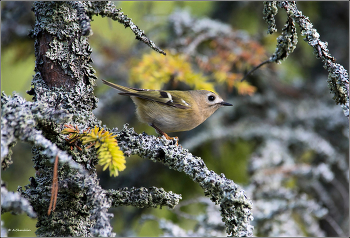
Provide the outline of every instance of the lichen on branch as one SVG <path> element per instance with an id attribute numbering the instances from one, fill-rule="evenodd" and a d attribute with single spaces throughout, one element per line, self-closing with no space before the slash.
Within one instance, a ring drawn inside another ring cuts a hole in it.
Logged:
<path id="1" fill-rule="evenodd" d="M 219 175 L 208 169 L 202 159 L 191 154 L 188 150 L 176 145 L 175 141 L 170 141 L 163 138 L 157 138 L 153 136 L 145 136 L 135 133 L 133 129 L 124 125 L 124 129 L 118 132 L 119 145 L 126 155 L 136 154 L 146 159 L 149 159 L 155 162 L 160 162 L 172 169 L 184 173 L 189 176 L 192 180 L 200 185 L 204 191 L 204 194 L 210 198 L 216 204 L 220 204 L 220 209 L 222 220 L 225 224 L 227 234 L 231 236 L 252 236 L 253 227 L 249 222 L 253 220 L 252 211 L 252 203 L 247 197 L 242 189 L 231 180 L 227 179 L 224 174 Z"/>
<path id="2" fill-rule="evenodd" d="M 265 16 L 264 19 L 268 22 L 269 28 L 268 33 L 271 34 L 276 31 L 274 17 L 277 13 L 276 6 L 286 11 L 288 17 L 287 22 L 282 30 L 282 34 L 277 39 L 278 44 L 275 53 L 271 56 L 267 62 L 279 62 L 287 58 L 289 54 L 293 52 L 296 47 L 297 39 L 295 24 L 297 24 L 300 28 L 301 35 L 305 36 L 304 40 L 314 49 L 314 53 L 316 57 L 322 60 L 324 68 L 328 70 L 328 85 L 330 92 L 334 94 L 333 99 L 336 103 L 341 105 L 345 116 L 349 118 L 349 76 L 347 70 L 342 65 L 335 63 L 336 59 L 330 55 L 328 48 L 328 43 L 320 40 L 320 35 L 314 27 L 308 17 L 304 15 L 298 9 L 295 1 L 281 1 L 277 2 L 265 2 L 263 12 Z"/>

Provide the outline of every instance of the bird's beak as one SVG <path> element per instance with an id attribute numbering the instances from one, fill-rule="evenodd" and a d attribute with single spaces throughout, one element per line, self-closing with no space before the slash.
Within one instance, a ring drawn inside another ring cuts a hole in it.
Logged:
<path id="1" fill-rule="evenodd" d="M 225 102 L 220 102 L 222 103 L 218 103 L 224 106 L 234 106 L 232 104 Z"/>

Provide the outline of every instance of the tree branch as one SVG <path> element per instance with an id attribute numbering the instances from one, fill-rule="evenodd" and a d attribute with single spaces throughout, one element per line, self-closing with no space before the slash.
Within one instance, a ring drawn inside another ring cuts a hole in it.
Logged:
<path id="1" fill-rule="evenodd" d="M 324 68 L 328 70 L 328 85 L 332 94 L 334 94 L 333 99 L 336 103 L 341 105 L 345 116 L 349 118 L 349 78 L 347 70 L 342 65 L 335 63 L 335 58 L 330 55 L 327 47 L 328 43 L 320 40 L 320 36 L 316 29 L 313 26 L 308 17 L 304 16 L 301 11 L 298 10 L 295 1 L 283 1 L 277 2 L 277 6 L 287 11 L 288 19 L 286 25 L 282 30 L 282 34 L 277 38 L 278 44 L 275 52 L 269 59 L 270 62 L 279 62 L 287 57 L 295 49 L 297 42 L 297 37 L 294 23 L 298 23 L 302 35 L 307 37 L 303 39 L 314 48 L 314 53 L 316 57 L 321 59 L 324 65 Z M 269 32 L 270 34 L 276 31 L 273 17 L 277 14 L 276 3 L 271 4 L 265 2 L 264 7 L 265 21 L 266 19 L 269 25 Z"/>
<path id="2" fill-rule="evenodd" d="M 251 213 L 252 203 L 247 197 L 242 189 L 230 180 L 226 178 L 224 174 L 218 175 L 214 172 L 209 170 L 201 158 L 194 156 L 185 149 L 180 146 L 175 146 L 176 142 L 157 138 L 153 136 L 143 136 L 139 135 L 125 125 L 122 131 L 118 132 L 118 141 L 119 145 L 126 155 L 136 154 L 144 158 L 150 159 L 155 162 L 160 162 L 172 169 L 187 174 L 192 180 L 200 185 L 204 191 L 205 195 L 209 197 L 215 204 L 220 204 L 220 208 L 222 219 L 226 225 L 226 232 L 231 236 L 251 236 L 253 228 L 249 223 L 253 218 Z"/>

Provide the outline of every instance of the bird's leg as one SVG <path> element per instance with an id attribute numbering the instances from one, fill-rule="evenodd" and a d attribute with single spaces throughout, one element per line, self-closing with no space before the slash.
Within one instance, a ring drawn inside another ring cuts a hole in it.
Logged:
<path id="1" fill-rule="evenodd" d="M 164 135 L 166 139 L 169 140 L 177 139 L 176 145 L 177 144 L 178 146 L 178 137 L 171 137 L 166 134 L 166 133 L 161 130 L 156 126 L 152 123 L 152 124 L 149 125 L 152 126 L 158 133 L 159 134 L 163 135 L 163 137 Z"/>
<path id="2" fill-rule="evenodd" d="M 165 136 L 166 139 L 170 140 L 173 138 L 169 136 L 167 134 L 161 130 L 156 126 L 152 123 L 152 124 L 149 125 L 151 126 L 156 130 L 158 134 Z"/>

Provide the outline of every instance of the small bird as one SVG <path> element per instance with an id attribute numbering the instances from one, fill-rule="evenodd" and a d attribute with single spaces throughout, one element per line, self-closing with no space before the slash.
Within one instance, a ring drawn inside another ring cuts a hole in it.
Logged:
<path id="1" fill-rule="evenodd" d="M 115 84 L 102 79 L 103 83 L 111 87 L 121 91 L 120 95 L 130 96 L 136 106 L 136 113 L 139 120 L 155 128 L 158 134 L 164 135 L 168 139 L 173 139 L 165 133 L 174 132 L 187 131 L 196 127 L 202 123 L 218 109 L 223 106 L 232 106 L 232 104 L 226 102 L 218 95 L 212 92 L 205 90 L 195 90 L 183 91 L 173 90 L 165 91 L 161 90 L 139 89 L 127 87 Z"/>

